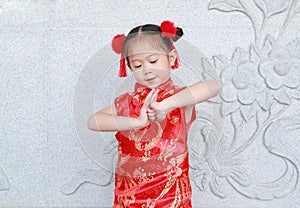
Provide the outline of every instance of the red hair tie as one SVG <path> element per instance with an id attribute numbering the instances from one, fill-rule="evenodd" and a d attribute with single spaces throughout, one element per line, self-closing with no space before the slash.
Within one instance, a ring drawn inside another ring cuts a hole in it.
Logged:
<path id="1" fill-rule="evenodd" d="M 177 29 L 178 28 L 174 26 L 174 23 L 168 20 L 161 22 L 160 28 L 162 32 L 161 36 L 164 37 L 170 37 L 168 38 L 173 39 L 175 36 L 176 38 Z"/>
<path id="2" fill-rule="evenodd" d="M 162 38 L 167 37 L 170 39 L 172 45 L 172 49 L 175 49 L 175 47 L 173 43 L 173 38 L 175 38 L 177 33 L 178 28 L 174 26 L 174 23 L 168 20 L 161 22 L 160 28 L 162 32 L 161 36 Z M 175 69 L 179 67 L 179 61 L 178 57 L 177 57 L 173 66 L 170 67 L 173 69 Z"/>
<path id="3" fill-rule="evenodd" d="M 119 77 L 125 77 L 127 76 L 126 69 L 125 59 L 123 54 L 124 52 L 124 42 L 126 38 L 127 37 L 123 34 L 119 34 L 115 36 L 114 37 L 112 41 L 112 48 L 115 53 L 120 54 L 121 54 L 120 61 Z"/>

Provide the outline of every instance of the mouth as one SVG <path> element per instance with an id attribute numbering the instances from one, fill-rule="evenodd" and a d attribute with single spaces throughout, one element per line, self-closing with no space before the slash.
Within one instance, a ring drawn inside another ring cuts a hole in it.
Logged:
<path id="1" fill-rule="evenodd" d="M 145 79 L 145 81 L 149 82 L 153 82 L 154 81 L 156 77 L 151 78 Z"/>

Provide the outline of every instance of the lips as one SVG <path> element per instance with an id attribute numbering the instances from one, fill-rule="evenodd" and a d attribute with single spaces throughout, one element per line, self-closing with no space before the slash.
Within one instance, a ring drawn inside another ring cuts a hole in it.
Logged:
<path id="1" fill-rule="evenodd" d="M 149 78 L 145 80 L 148 82 L 154 81 L 153 80 L 157 77 L 152 77 L 154 78 Z"/>

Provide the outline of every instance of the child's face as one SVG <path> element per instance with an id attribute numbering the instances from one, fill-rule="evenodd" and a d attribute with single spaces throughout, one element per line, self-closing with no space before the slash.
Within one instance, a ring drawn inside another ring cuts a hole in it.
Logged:
<path id="1" fill-rule="evenodd" d="M 136 46 L 130 47 L 130 52 L 128 58 L 129 62 L 129 66 L 132 71 L 135 78 L 137 82 L 150 88 L 153 88 L 167 81 L 170 77 L 170 71 L 171 67 L 174 63 L 176 58 L 176 52 L 175 50 L 167 54 L 162 50 L 156 50 L 152 48 L 148 48 Z"/>

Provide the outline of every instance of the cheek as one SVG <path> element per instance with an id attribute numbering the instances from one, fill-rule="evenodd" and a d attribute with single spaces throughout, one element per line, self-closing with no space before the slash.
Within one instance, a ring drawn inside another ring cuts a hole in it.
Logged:
<path id="1" fill-rule="evenodd" d="M 167 57 L 161 64 L 162 68 L 169 69 L 171 67 L 172 63 L 171 59 L 167 59 Z"/>
<path id="2" fill-rule="evenodd" d="M 159 67 L 161 68 L 157 68 L 155 71 L 156 74 L 167 75 L 170 73 L 170 70 L 165 67 Z"/>
<path id="3" fill-rule="evenodd" d="M 143 79 L 143 71 L 141 70 L 133 70 L 132 72 L 135 79 L 138 80 Z"/>

